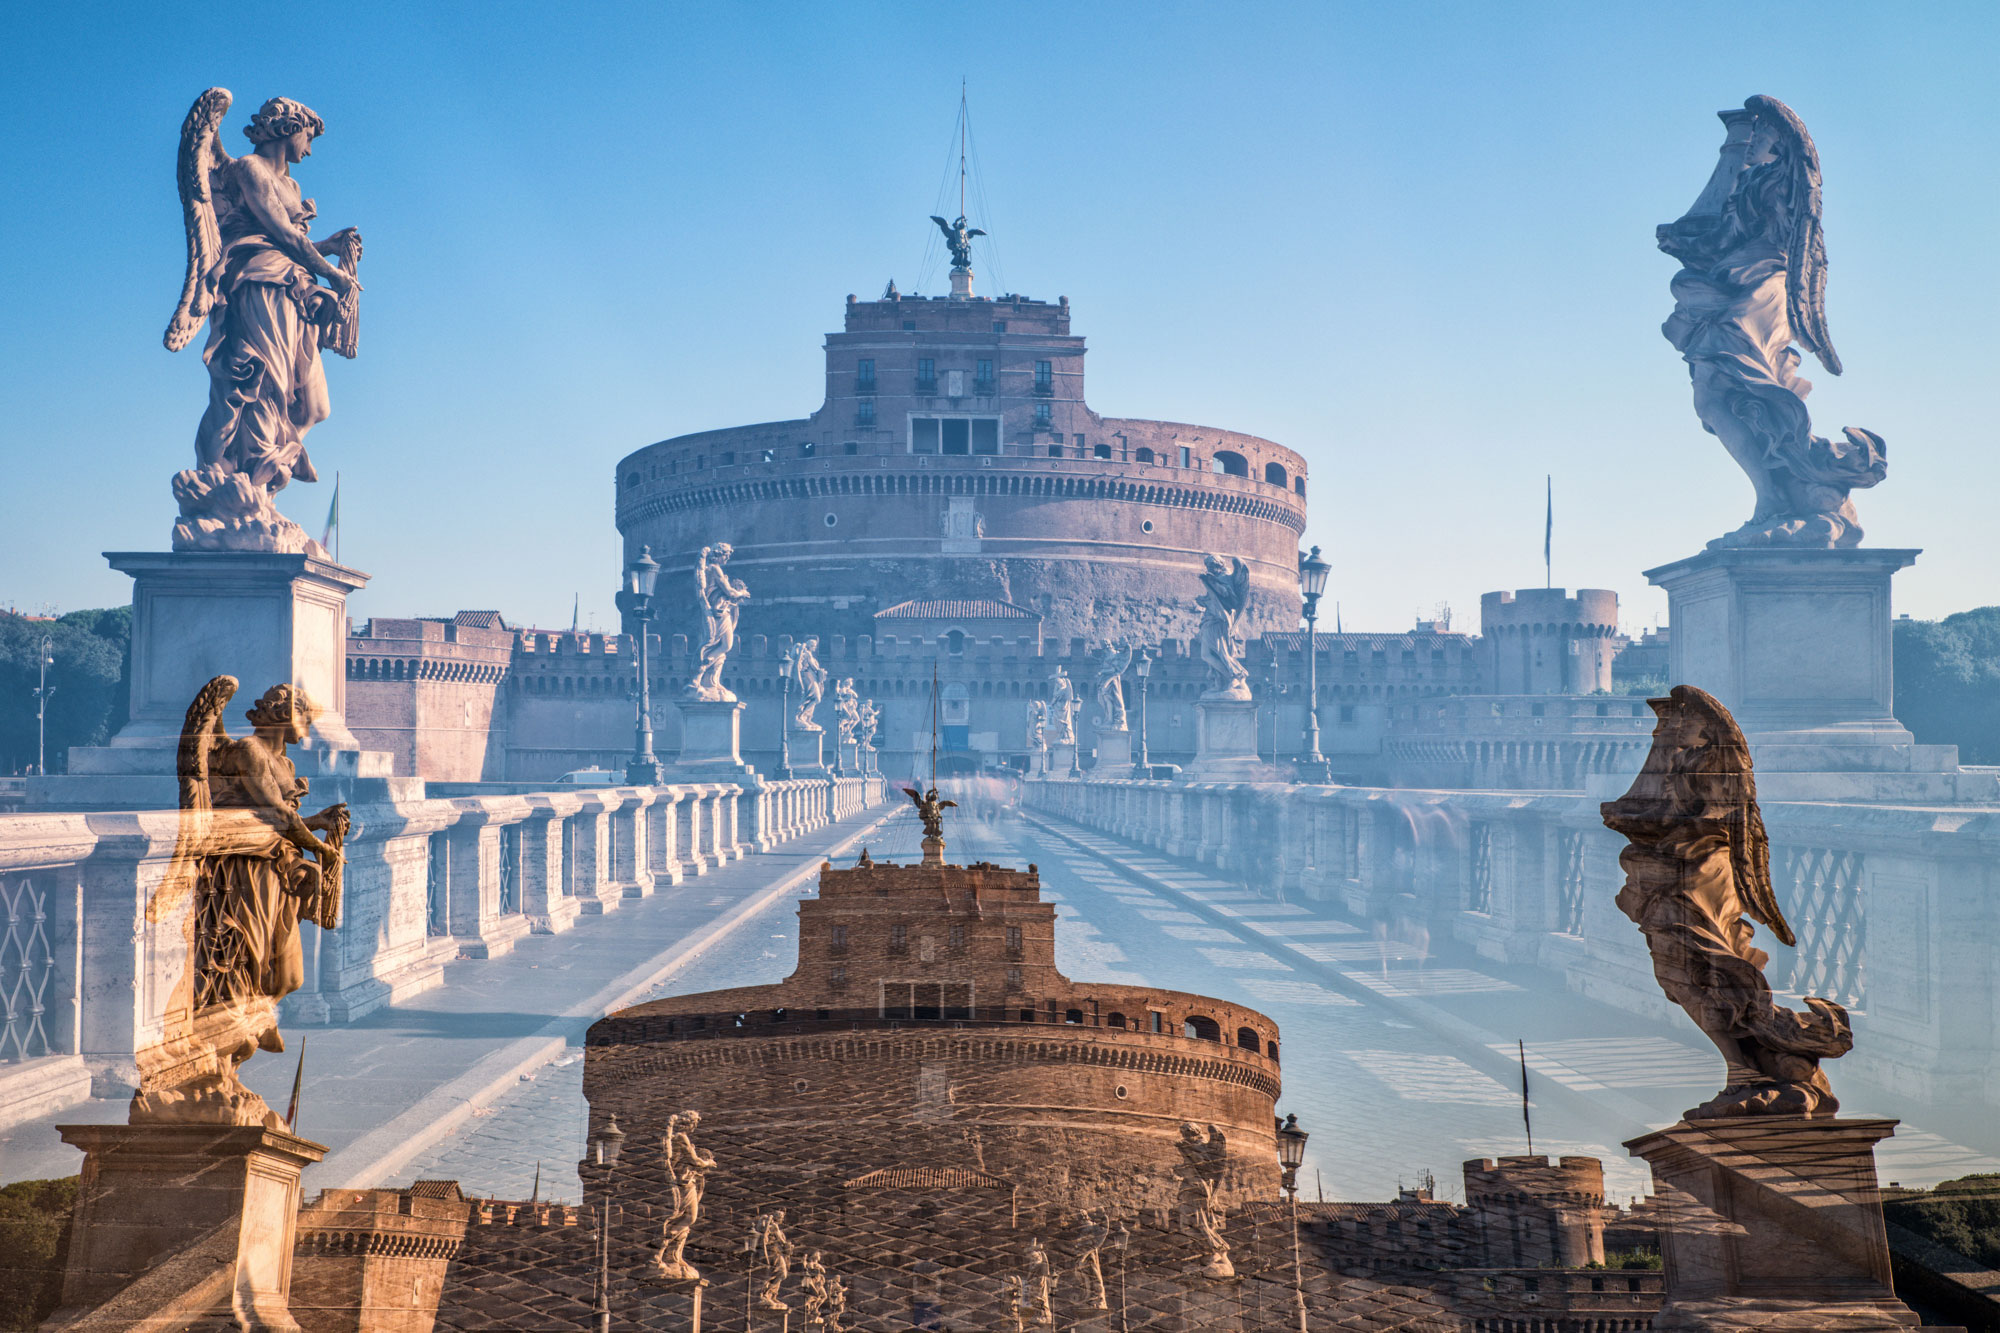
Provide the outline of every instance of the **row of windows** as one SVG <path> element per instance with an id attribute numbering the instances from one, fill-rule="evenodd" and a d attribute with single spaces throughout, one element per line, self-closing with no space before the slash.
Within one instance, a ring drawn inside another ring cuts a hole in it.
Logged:
<path id="1" fill-rule="evenodd" d="M 849 927 L 843 923 L 830 926 L 829 941 L 831 952 L 842 955 L 849 949 Z M 891 925 L 888 947 L 891 952 L 906 952 L 908 947 L 908 926 L 902 923 L 895 923 Z M 962 951 L 967 946 L 967 932 L 965 924 L 953 923 L 948 926 L 948 948 Z M 1006 929 L 1006 946 L 1008 954 L 1018 956 L 1023 951 L 1023 928 L 1009 925 Z"/>
<path id="2" fill-rule="evenodd" d="M 995 362 L 988 358 L 978 358 L 975 363 L 970 383 L 973 394 L 990 396 L 996 392 Z M 916 389 L 918 393 L 936 393 L 939 385 L 936 358 L 924 357 L 917 360 Z M 875 360 L 869 358 L 857 360 L 855 393 L 864 395 L 876 393 L 878 385 Z M 1034 364 L 1034 393 L 1045 395 L 1053 393 L 1053 366 L 1049 360 L 1037 360 Z M 948 397 L 964 396 L 967 382 L 964 369 L 947 370 L 945 382 Z"/>
<path id="3" fill-rule="evenodd" d="M 999 437 L 1001 418 L 911 417 L 909 452 L 921 454 L 968 455 L 998 455 L 1002 452 Z M 1048 458 L 1114 460 L 1114 448 L 1104 440 L 1090 445 L 1083 434 L 1070 435 L 1068 445 L 1059 431 L 1046 448 Z M 1208 462 L 1208 470 L 1219 475 L 1248 476 L 1248 461 L 1234 451 L 1222 451 Z M 1300 497 L 1306 494 L 1304 477 L 1290 478 L 1282 465 L 1274 462 L 1265 466 L 1265 482 L 1282 487 L 1288 482 Z M 1131 460 L 1142 464 L 1175 466 L 1168 453 L 1143 446 L 1131 450 Z M 863 399 L 856 404 L 856 427 L 872 428 L 878 424 L 874 402 Z M 1033 426 L 1037 432 L 1053 431 L 1052 404 L 1036 403 Z M 780 447 L 762 447 L 744 461 L 774 463 L 779 461 Z M 1178 467 L 1191 468 L 1198 465 L 1190 446 L 1178 446 Z M 817 458 L 820 444 L 805 440 L 797 445 L 798 458 Z M 717 468 L 736 466 L 738 453 L 724 450 L 713 457 Z M 635 489 L 644 481 L 642 471 L 633 468 L 622 478 L 625 489 Z M 689 458 L 691 470 L 700 471 L 710 467 L 710 456 L 700 453 Z M 859 456 L 862 447 L 858 441 L 846 441 L 838 447 L 843 456 Z M 682 459 L 667 459 L 663 475 L 678 475 Z"/>

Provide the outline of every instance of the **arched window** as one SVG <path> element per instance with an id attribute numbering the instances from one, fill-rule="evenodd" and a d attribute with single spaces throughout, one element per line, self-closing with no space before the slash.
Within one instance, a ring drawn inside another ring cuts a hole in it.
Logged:
<path id="1" fill-rule="evenodd" d="M 1280 464 L 1274 462 L 1265 464 L 1264 477 L 1265 482 L 1282 488 L 1288 484 L 1288 475 L 1286 469 Z"/>
<path id="2" fill-rule="evenodd" d="M 1126 1018 L 1122 1013 L 1114 1012 L 1106 1017 L 1106 1026 L 1121 1029 L 1127 1026 Z"/>
<path id="3" fill-rule="evenodd" d="M 1185 1021 L 1185 1035 L 1190 1038 L 1217 1041 L 1221 1041 L 1221 1030 L 1219 1024 L 1211 1018 L 1200 1015 L 1189 1015 Z"/>
<path id="4" fill-rule="evenodd" d="M 944 637 L 944 641 L 947 652 L 952 655 L 961 655 L 964 651 L 966 635 L 960 630 L 951 630 Z"/>
<path id="5" fill-rule="evenodd" d="M 1279 1044 L 1275 1039 L 1267 1042 L 1267 1056 L 1274 1062 L 1279 1062 Z"/>
<path id="6" fill-rule="evenodd" d="M 1249 461 L 1241 454 L 1234 451 L 1222 450 L 1214 454 L 1210 462 L 1210 470 L 1218 474 L 1239 477 L 1249 477 Z"/>
<path id="7" fill-rule="evenodd" d="M 1093 446 L 1093 454 L 1095 458 L 1102 460 L 1108 460 L 1112 458 L 1112 451 L 1110 445 L 1103 443 L 1099 443 Z"/>
<path id="8" fill-rule="evenodd" d="M 1064 1022 L 1073 1025 L 1081 1025 L 1083 1021 L 1083 1014 L 1080 1009 L 1073 1008 L 1065 1010 Z"/>
<path id="9" fill-rule="evenodd" d="M 1304 477 L 1297 477 L 1293 479 L 1293 489 L 1298 496 L 1303 497 L 1306 495 L 1306 482 Z"/>
<path id="10" fill-rule="evenodd" d="M 1154 453 L 1150 448 L 1140 447 L 1135 452 L 1134 457 L 1137 462 L 1150 464 L 1155 461 Z"/>
<path id="11" fill-rule="evenodd" d="M 1239 1028 L 1237 1035 L 1237 1045 L 1241 1048 L 1256 1052 L 1261 1050 L 1262 1042 L 1255 1030 L 1246 1026 Z"/>
<path id="12" fill-rule="evenodd" d="M 641 474 L 636 470 L 627 473 L 624 480 L 624 484 L 627 489 L 635 488 L 641 483 Z"/>

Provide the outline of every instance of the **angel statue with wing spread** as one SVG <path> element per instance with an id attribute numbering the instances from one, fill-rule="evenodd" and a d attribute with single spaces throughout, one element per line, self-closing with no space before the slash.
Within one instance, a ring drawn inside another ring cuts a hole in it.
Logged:
<path id="1" fill-rule="evenodd" d="M 243 131 L 255 147 L 236 159 L 222 145 L 218 132 L 233 99 L 226 89 L 210 88 L 195 101 L 183 124 L 177 172 L 188 242 L 188 265 L 180 300 L 163 339 L 169 351 L 179 351 L 208 323 L 210 333 L 203 354 L 210 378 L 209 403 L 196 434 L 196 465 L 172 479 L 181 514 L 173 533 L 173 549 L 305 553 L 327 559 L 326 550 L 275 508 L 274 496 L 292 480 L 317 481 L 304 436 L 331 411 L 319 353 L 323 347 L 353 358 L 357 349 L 360 237 L 351 227 L 316 242 L 309 232 L 317 210 L 302 194 L 290 168 L 309 154 L 325 123 L 308 106 L 282 96 L 266 101 Z"/>
<path id="2" fill-rule="evenodd" d="M 1204 592 L 1197 600 L 1202 614 L 1197 633 L 1200 656 L 1210 673 L 1210 684 L 1201 697 L 1212 699 L 1251 699 L 1239 621 L 1249 597 L 1249 570 L 1242 558 L 1234 558 L 1228 567 L 1218 555 L 1205 556 L 1205 570 L 1201 577 Z"/>
<path id="3" fill-rule="evenodd" d="M 1657 229 L 1658 246 L 1683 264 L 1670 285 L 1677 304 L 1661 331 L 1689 364 L 1697 415 L 1750 477 L 1756 498 L 1753 514 L 1740 528 L 1708 543 L 1711 548 L 1774 544 L 1826 548 L 1858 546 L 1863 535 L 1849 491 L 1878 484 L 1886 474 L 1886 443 L 1871 431 L 1846 426 L 1838 443 L 1813 434 L 1805 401 L 1812 384 L 1797 373 L 1801 358 L 1794 341 L 1813 353 L 1831 375 L 1843 371 L 1827 330 L 1825 305 L 1826 255 L 1821 225 L 1821 175 L 1816 149 L 1802 122 L 1784 103 L 1756 95 L 1739 110 L 1719 113 L 1727 129 L 1720 160 L 1705 189 L 1685 216 Z"/>
<path id="4" fill-rule="evenodd" d="M 1640 927 L 1649 947 L 1657 980 L 1723 1053 L 1727 1084 L 1713 1099 L 1685 1113 L 1689 1120 L 1755 1115 L 1832 1116 L 1839 1108 L 1819 1061 L 1847 1054 L 1853 1045 L 1848 1016 L 1840 1004 L 1808 996 L 1804 1013 L 1777 1005 L 1762 970 L 1769 956 L 1753 944 L 1753 921 L 1764 925 L 1787 947 L 1796 942 L 1773 893 L 1767 838 L 1757 803 L 1749 747 L 1723 704 L 1698 688 L 1682 685 L 1648 703 L 1658 717 L 1651 751 L 1629 792 L 1602 807 L 1603 823 L 1629 840 L 1619 862 L 1627 877 L 1615 904 Z"/>
<path id="5" fill-rule="evenodd" d="M 187 713 L 178 753 L 181 827 L 174 863 L 148 910 L 148 921 L 160 922 L 181 913 L 191 896 L 191 965 L 180 993 L 169 1007 L 168 1030 L 160 1045 L 139 1054 L 140 1088 L 132 1104 L 133 1119 L 283 1127 L 283 1121 L 239 1081 L 236 1068 L 257 1050 L 284 1051 L 276 1017 L 277 1002 L 305 980 L 299 925 L 302 919 L 329 930 L 338 925 L 344 842 L 351 820 L 344 803 L 304 817 L 299 809 L 308 787 L 286 755 L 287 745 L 303 742 L 318 709 L 289 683 L 274 686 L 245 714 L 255 730 L 243 740 L 228 736 L 221 715 L 238 688 L 236 678 L 219 675 L 202 688 Z"/>
<path id="6" fill-rule="evenodd" d="M 970 270 L 970 246 L 972 238 L 987 235 L 982 229 L 968 227 L 966 218 L 962 214 L 952 222 L 947 222 L 944 218 L 933 215 L 931 219 L 941 231 L 951 255 L 954 269 Z"/>

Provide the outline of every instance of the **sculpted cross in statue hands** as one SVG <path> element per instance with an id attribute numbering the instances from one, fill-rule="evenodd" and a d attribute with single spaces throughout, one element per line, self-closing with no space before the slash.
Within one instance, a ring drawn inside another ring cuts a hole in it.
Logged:
<path id="1" fill-rule="evenodd" d="M 210 336 L 203 354 L 210 378 L 209 404 L 196 434 L 196 467 L 176 475 L 172 485 L 182 513 L 173 533 L 173 549 L 302 552 L 326 558 L 325 550 L 275 508 L 274 495 L 292 480 L 319 479 L 305 448 L 305 434 L 330 412 L 319 352 L 326 347 L 351 358 L 357 352 L 360 237 L 351 227 L 316 242 L 309 233 L 317 207 L 302 195 L 290 169 L 309 155 L 325 123 L 309 108 L 289 98 L 270 98 L 243 129 L 255 148 L 242 158 L 232 157 L 219 141 L 219 127 L 233 100 L 227 89 L 211 88 L 198 98 L 183 124 L 177 172 L 188 245 L 187 271 L 180 300 L 163 339 L 169 351 L 180 351 L 207 322 Z"/>
<path id="2" fill-rule="evenodd" d="M 1749 746 L 1725 706 L 1698 688 L 1682 685 L 1649 703 L 1659 718 L 1650 753 L 1627 795 L 1602 806 L 1603 823 L 1629 840 L 1619 862 L 1627 877 L 1615 904 L 1640 927 L 1651 952 L 1656 978 L 1668 997 L 1681 1005 L 1723 1054 L 1727 1084 L 1715 1098 L 1685 1113 L 1689 1120 L 1754 1115 L 1832 1115 L 1839 1107 L 1819 1062 L 1850 1051 L 1853 1040 L 1846 1010 L 1826 998 L 1805 997 L 1806 1014 L 1777 1005 L 1762 970 L 1769 957 L 1754 945 L 1753 920 L 1789 947 L 1795 940 L 1776 900 L 1770 876 L 1768 841 L 1757 803 Z"/>
<path id="3" fill-rule="evenodd" d="M 696 594 L 703 609 L 707 635 L 698 652 L 698 667 L 684 692 L 688 699 L 715 702 L 733 702 L 737 696 L 722 686 L 720 678 L 727 657 L 735 644 L 741 605 L 750 598 L 746 586 L 728 577 L 724 568 L 734 552 L 731 546 L 725 543 L 701 549 L 695 569 Z"/>

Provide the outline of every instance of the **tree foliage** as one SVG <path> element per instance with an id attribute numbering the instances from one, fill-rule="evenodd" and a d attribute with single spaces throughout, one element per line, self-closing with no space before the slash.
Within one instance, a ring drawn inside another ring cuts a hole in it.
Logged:
<path id="1" fill-rule="evenodd" d="M 1957 744 L 1961 763 L 2000 764 L 2000 606 L 1989 606 L 1951 615 L 1938 622 L 1899 620 L 1894 625 L 1895 714 L 1921 743 Z"/>
<path id="2" fill-rule="evenodd" d="M 62 771 L 62 755 L 72 746 L 101 744 L 125 723 L 129 709 L 130 607 L 75 611 L 54 620 L 38 620 L 0 611 L 0 772 L 21 771 L 36 761 L 37 723 L 35 691 L 40 680 L 40 643 L 46 636 L 53 661 L 48 669 L 47 752 L 50 771 Z"/>
<path id="3" fill-rule="evenodd" d="M 1978 1174 L 1940 1183 L 1928 1192 L 1884 1203 L 1886 1219 L 1991 1268 L 2000 1268 L 2000 1174 Z"/>
<path id="4" fill-rule="evenodd" d="M 80 1178 L 70 1177 L 64 1179 L 23 1181 L 0 1188 L 0 1330 L 33 1330 L 55 1309 L 60 1295 L 62 1273 L 67 1254 L 69 1226 Z"/>

